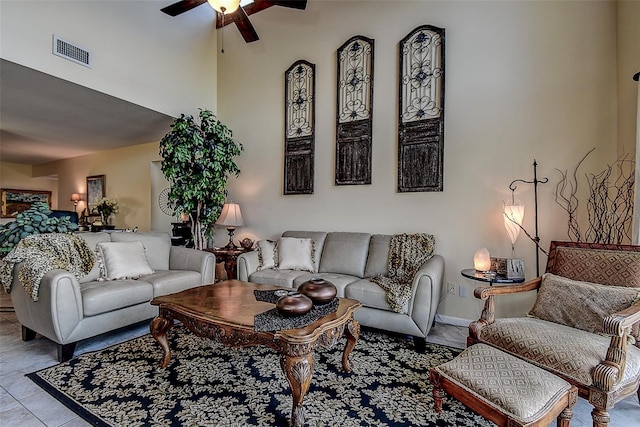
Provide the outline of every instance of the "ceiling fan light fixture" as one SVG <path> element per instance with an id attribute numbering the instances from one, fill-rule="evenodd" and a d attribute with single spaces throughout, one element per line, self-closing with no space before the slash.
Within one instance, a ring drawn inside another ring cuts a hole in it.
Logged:
<path id="1" fill-rule="evenodd" d="M 207 0 L 213 9 L 220 13 L 227 14 L 233 13 L 237 10 L 240 5 L 240 0 Z"/>

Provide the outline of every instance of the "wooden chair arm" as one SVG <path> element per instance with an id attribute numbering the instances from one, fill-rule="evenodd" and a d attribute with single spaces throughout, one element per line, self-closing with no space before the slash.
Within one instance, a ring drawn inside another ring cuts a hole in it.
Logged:
<path id="1" fill-rule="evenodd" d="M 631 306 L 625 309 L 606 317 L 603 321 L 603 327 L 606 334 L 617 336 L 622 336 L 626 329 L 634 325 L 635 323 L 640 322 L 640 300 Z"/>
<path id="2" fill-rule="evenodd" d="M 614 386 L 622 379 L 626 366 L 626 357 L 628 341 L 627 337 L 631 328 L 635 323 L 640 321 L 640 302 L 638 302 L 625 309 L 606 317 L 603 321 L 604 332 L 612 336 L 605 360 L 595 367 L 592 373 L 594 384 L 599 388 L 606 391 L 613 390 Z"/>
<path id="3" fill-rule="evenodd" d="M 519 284 L 485 286 L 477 287 L 474 291 L 474 297 L 485 301 L 483 310 L 480 319 L 470 323 L 469 328 L 469 336 L 467 340 L 467 345 L 472 345 L 477 342 L 480 335 L 481 330 L 495 321 L 495 300 L 494 296 L 499 295 L 511 294 L 535 290 L 539 288 L 541 283 L 541 277 Z"/>
<path id="4" fill-rule="evenodd" d="M 475 297 L 482 300 L 487 300 L 489 296 L 498 295 L 510 294 L 535 290 L 539 288 L 541 283 L 541 277 L 539 277 L 520 284 L 496 285 L 490 286 L 482 286 L 475 288 L 474 293 Z"/>

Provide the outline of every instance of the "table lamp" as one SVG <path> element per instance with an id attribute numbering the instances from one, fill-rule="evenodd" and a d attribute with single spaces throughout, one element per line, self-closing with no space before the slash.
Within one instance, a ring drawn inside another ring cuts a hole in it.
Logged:
<path id="1" fill-rule="evenodd" d="M 216 222 L 217 225 L 227 226 L 227 230 L 229 235 L 229 241 L 223 249 L 232 250 L 239 248 L 233 243 L 233 237 L 236 227 L 245 225 L 239 205 L 235 203 L 224 203 L 220 216 Z"/>
<path id="2" fill-rule="evenodd" d="M 77 207 L 81 199 L 79 194 L 77 193 L 72 193 L 70 200 L 71 201 L 73 202 L 74 208 L 74 212 L 78 213 L 77 212 Z"/>

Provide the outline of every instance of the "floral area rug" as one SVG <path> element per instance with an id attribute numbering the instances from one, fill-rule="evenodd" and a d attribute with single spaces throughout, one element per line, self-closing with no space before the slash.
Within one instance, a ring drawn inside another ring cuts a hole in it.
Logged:
<path id="1" fill-rule="evenodd" d="M 264 347 L 230 349 L 208 339 L 199 338 L 179 325 L 169 331 L 173 359 L 165 370 L 158 366 L 161 351 L 150 334 L 100 351 L 82 355 L 67 362 L 27 375 L 37 384 L 93 425 L 104 426 L 288 426 L 292 404 L 290 389 L 279 363 L 279 355 Z M 317 348 L 314 354 L 313 374 L 310 388 L 304 399 L 307 426 L 493 426 L 488 422 L 449 397 L 445 398 L 442 413 L 436 414 L 433 408 L 432 388 L 429 382 L 429 369 L 455 357 L 460 350 L 427 343 L 427 352 L 423 354 L 416 352 L 410 339 L 364 330 L 350 358 L 354 370 L 351 374 L 343 373 L 341 361 L 344 339 L 333 349 Z"/>

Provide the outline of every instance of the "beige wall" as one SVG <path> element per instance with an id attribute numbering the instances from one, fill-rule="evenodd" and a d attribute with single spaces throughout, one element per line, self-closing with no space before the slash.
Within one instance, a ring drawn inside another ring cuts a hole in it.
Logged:
<path id="1" fill-rule="evenodd" d="M 444 2 L 310 1 L 305 13 L 276 7 L 251 17 L 262 41 L 246 45 L 233 27 L 225 31 L 225 54 L 218 54 L 219 115 L 235 132 L 235 137 L 246 146 L 239 162 L 243 174 L 230 184 L 230 196 L 241 205 L 248 226 L 238 229 L 238 237 L 271 238 L 288 229 L 365 231 L 375 233 L 426 232 L 436 235 L 437 251 L 446 259 L 446 280 L 472 289 L 475 284 L 461 277 L 460 270 L 472 266 L 473 252 L 485 245 L 493 256 L 510 257 L 510 242 L 502 224 L 501 205 L 511 196 L 508 187 L 512 179 L 533 179 L 532 162 L 537 158 L 539 178 L 548 177 L 550 182 L 539 187 L 541 246 L 547 249 L 551 239 L 566 239 L 566 217 L 554 201 L 554 189 L 560 177 L 556 169 L 571 169 L 592 146 L 598 148 L 583 167 L 595 171 L 616 157 L 616 64 L 616 8 L 614 2 Z M 445 180 L 443 193 L 396 194 L 397 94 L 397 42 L 415 27 L 426 23 L 446 28 Z M 336 49 L 351 36 L 361 34 L 375 39 L 374 127 L 373 132 L 373 177 L 371 186 L 334 186 Z M 299 58 L 316 64 L 316 123 L 315 194 L 308 196 L 282 196 L 284 71 Z M 450 296 L 442 303 L 439 313 L 456 318 L 476 319 L 481 306 L 473 299 Z M 516 243 L 516 256 L 525 258 L 527 278 L 535 275 L 535 245 L 523 236 Z M 525 226 L 533 235 L 533 185 L 520 185 L 517 195 L 526 205 Z M 532 297 L 500 301 L 499 313 L 522 313 L 530 307 Z"/>
<path id="2" fill-rule="evenodd" d="M 86 201 L 86 177 L 94 175 L 105 175 L 106 181 L 106 197 L 115 198 L 119 203 L 120 211 L 115 217 L 115 224 L 117 228 L 133 228 L 138 227 L 140 231 L 149 231 L 151 227 L 151 211 L 152 207 L 151 192 L 151 163 L 160 159 L 158 152 L 158 143 L 149 143 L 118 149 L 93 154 L 49 163 L 33 167 L 34 175 L 48 175 L 52 173 L 58 173 L 58 205 L 63 206 L 73 193 L 80 193 Z M 79 212 L 86 207 L 84 200 L 78 208 Z"/>
<path id="3" fill-rule="evenodd" d="M 170 2 L 154 1 L 70 1 L 2 0 L 0 4 L 0 57 L 175 117 L 183 112 L 194 114 L 200 106 L 216 110 L 215 26 L 215 16 L 212 8 L 200 7 L 197 13 L 186 13 L 174 19 L 159 10 Z M 87 68 L 52 54 L 52 37 L 53 33 L 92 52 L 93 68 Z"/>
<path id="4" fill-rule="evenodd" d="M 640 1 L 618 1 L 617 6 L 618 90 L 618 156 L 626 155 L 633 160 L 635 151 L 636 165 L 640 165 L 640 113 L 638 109 L 640 95 L 638 88 L 638 83 L 633 81 L 631 77 L 640 70 L 640 19 Z M 634 244 L 640 244 L 640 188 L 640 168 L 636 166 L 636 196 L 634 222 Z"/>

